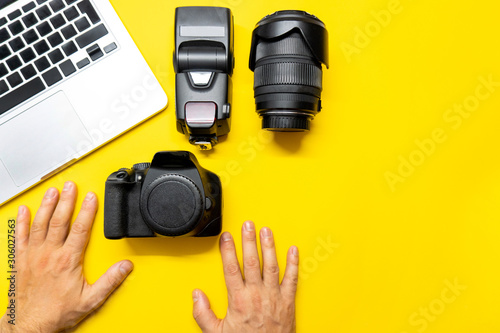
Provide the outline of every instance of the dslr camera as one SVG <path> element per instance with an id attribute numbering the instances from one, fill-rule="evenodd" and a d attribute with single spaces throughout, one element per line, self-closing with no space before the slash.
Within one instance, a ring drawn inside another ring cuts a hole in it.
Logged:
<path id="1" fill-rule="evenodd" d="M 220 180 L 217 175 L 201 167 L 193 154 L 187 151 L 165 152 L 156 153 L 151 163 L 142 163 L 136 164 L 130 169 L 124 168 L 111 174 L 106 181 L 105 190 L 104 217 L 104 229 L 105 237 L 109 239 L 120 239 L 125 237 L 186 236 L 203 237 L 220 235 L 222 224 L 222 193 Z"/>

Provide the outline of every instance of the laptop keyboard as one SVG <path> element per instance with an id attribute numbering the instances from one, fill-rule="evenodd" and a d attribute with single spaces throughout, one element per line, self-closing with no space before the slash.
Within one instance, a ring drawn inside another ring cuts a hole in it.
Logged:
<path id="1" fill-rule="evenodd" d="M 0 115 L 58 83 L 72 76 L 107 54 L 117 49 L 117 44 L 113 42 L 103 47 L 99 46 L 98 40 L 110 34 L 90 0 L 37 0 L 28 3 L 20 10 L 16 10 L 4 17 L 0 17 Z M 81 50 L 85 50 L 80 60 L 70 56 Z"/>

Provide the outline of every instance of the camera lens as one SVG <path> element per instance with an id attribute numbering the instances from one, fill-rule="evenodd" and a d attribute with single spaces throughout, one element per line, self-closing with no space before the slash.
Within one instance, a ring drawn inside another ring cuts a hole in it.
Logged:
<path id="1" fill-rule="evenodd" d="M 262 129 L 276 131 L 305 131 L 310 129 L 310 122 L 321 110 L 322 72 L 322 64 L 328 65 L 328 33 L 323 22 L 314 16 L 302 11 L 279 11 L 262 19 L 257 25 L 253 33 L 250 61 L 250 68 L 254 73 L 254 87 L 257 113 L 262 117 Z"/>

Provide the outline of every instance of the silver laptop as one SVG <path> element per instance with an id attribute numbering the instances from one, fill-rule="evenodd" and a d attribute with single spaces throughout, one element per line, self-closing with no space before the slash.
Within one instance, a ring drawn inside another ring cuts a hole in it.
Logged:
<path id="1" fill-rule="evenodd" d="M 108 0 L 0 0 L 0 205 L 102 145 L 166 107 L 167 97 L 112 7 Z"/>

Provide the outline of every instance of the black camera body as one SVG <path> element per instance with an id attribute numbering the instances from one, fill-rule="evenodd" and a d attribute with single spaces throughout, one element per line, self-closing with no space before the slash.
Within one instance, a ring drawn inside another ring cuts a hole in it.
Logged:
<path id="1" fill-rule="evenodd" d="M 106 181 L 104 212 L 104 229 L 105 237 L 109 239 L 120 239 L 125 237 L 186 236 L 203 237 L 220 235 L 222 227 L 222 192 L 220 179 L 217 175 L 201 167 L 193 154 L 184 150 L 174 152 L 160 152 L 155 155 L 151 163 L 142 163 L 136 164 L 130 169 L 125 168 L 111 174 Z"/>
<path id="2" fill-rule="evenodd" d="M 215 7 L 180 7 L 176 9 L 175 22 L 175 39 L 174 68 L 176 73 L 176 106 L 177 130 L 189 137 L 189 142 L 202 150 L 208 150 L 218 143 L 219 137 L 229 133 L 231 123 L 232 77 L 234 66 L 234 26 L 232 13 L 229 8 Z"/>

